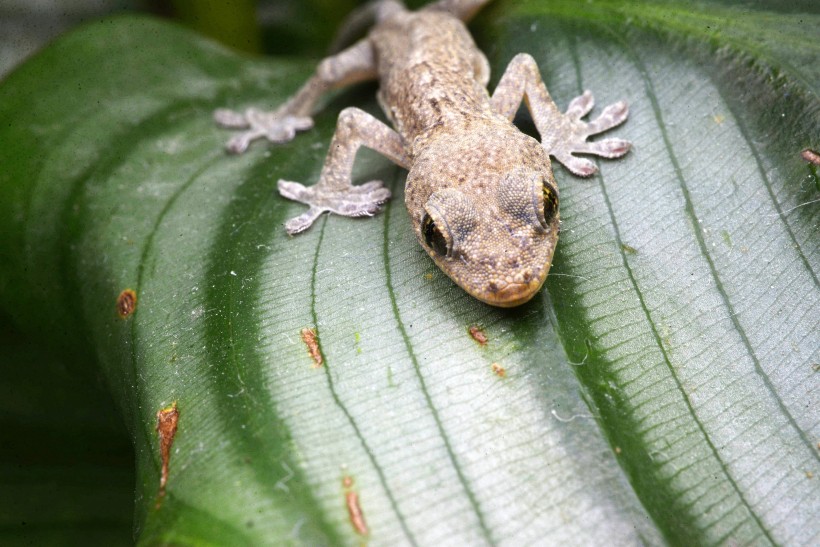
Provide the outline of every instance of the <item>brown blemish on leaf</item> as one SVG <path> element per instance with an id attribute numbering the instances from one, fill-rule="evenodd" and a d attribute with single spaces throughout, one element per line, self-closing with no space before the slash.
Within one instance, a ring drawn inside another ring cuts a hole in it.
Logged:
<path id="1" fill-rule="evenodd" d="M 346 502 L 351 523 L 357 533 L 364 536 L 368 534 L 368 530 L 359 503 L 358 494 L 353 491 L 346 492 Z"/>
<path id="2" fill-rule="evenodd" d="M 117 298 L 116 306 L 118 315 L 124 319 L 131 315 L 135 310 L 137 303 L 137 297 L 136 292 L 131 289 L 124 289 Z"/>
<path id="3" fill-rule="evenodd" d="M 811 479 L 815 476 L 814 475 L 811 471 L 806 471 L 805 473 L 807 478 L 810 479 Z"/>
<path id="4" fill-rule="evenodd" d="M 315 330 L 311 328 L 303 328 L 300 333 L 302 339 L 307 347 L 309 355 L 310 355 L 314 362 L 314 368 L 322 367 L 323 361 L 323 357 L 319 348 L 317 335 Z"/>
<path id="5" fill-rule="evenodd" d="M 160 442 L 160 452 L 162 465 L 161 469 L 160 486 L 156 507 L 158 510 L 166 493 L 166 486 L 168 481 L 169 471 L 170 452 L 176 434 L 179 416 L 176 401 L 170 406 L 162 409 L 157 412 L 157 424 L 156 429 L 158 433 Z"/>
<path id="6" fill-rule="evenodd" d="M 620 455 L 622 453 L 622 449 L 620 447 L 616 446 L 614 449 L 614 451 L 616 455 Z"/>
<path id="7" fill-rule="evenodd" d="M 493 362 L 491 366 L 493 372 L 498 376 L 502 378 L 506 377 L 506 370 L 503 366 L 498 363 Z"/>
<path id="8" fill-rule="evenodd" d="M 489 342 L 487 337 L 483 331 L 479 326 L 474 325 L 469 327 L 468 331 L 470 335 L 479 345 L 484 346 Z"/>
<path id="9" fill-rule="evenodd" d="M 820 154 L 817 152 L 806 147 L 801 153 L 801 157 L 806 161 L 815 165 L 820 166 Z"/>
<path id="10" fill-rule="evenodd" d="M 358 493 L 353 489 L 354 483 L 353 479 L 349 476 L 345 476 L 342 482 L 345 492 L 345 499 L 348 512 L 351 523 L 355 531 L 360 535 L 365 536 L 369 533 L 359 501 Z"/>

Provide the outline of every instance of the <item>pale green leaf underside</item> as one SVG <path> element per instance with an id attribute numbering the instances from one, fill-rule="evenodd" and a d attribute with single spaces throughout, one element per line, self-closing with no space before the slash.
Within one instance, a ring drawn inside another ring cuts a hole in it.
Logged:
<path id="1" fill-rule="evenodd" d="M 309 74 L 310 63 L 243 61 L 168 26 L 144 19 L 122 19 L 88 28 L 62 41 L 7 80 L 0 92 L 16 122 L 0 134 L 14 144 L 0 154 L 13 167 L 0 177 L 4 197 L 2 229 L 21 251 L 0 278 L 3 303 L 30 326 L 79 318 L 132 425 L 138 451 L 138 529 L 144 542 L 358 543 L 343 498 L 342 477 L 353 477 L 374 545 L 419 544 L 816 544 L 820 539 L 818 331 L 820 316 L 817 183 L 799 151 L 818 144 L 817 66 L 784 63 L 781 49 L 752 48 L 729 31 L 701 46 L 697 22 L 734 16 L 735 28 L 789 36 L 789 29 L 814 30 L 814 40 L 795 41 L 795 58 L 816 60 L 820 15 L 780 15 L 706 6 L 687 15 L 662 2 L 642 11 L 614 2 L 596 2 L 585 12 L 564 1 L 498 10 L 489 48 L 497 78 L 512 55 L 523 50 L 536 57 L 552 94 L 562 106 L 584 89 L 592 89 L 600 106 L 626 98 L 631 118 L 616 134 L 635 143 L 624 161 L 601 163 L 601 175 L 582 181 L 557 168 L 563 223 L 559 249 L 546 290 L 529 305 L 506 312 L 473 301 L 439 272 L 415 241 L 403 202 L 404 173 L 368 153 L 356 167 L 362 181 L 381 177 L 396 194 L 385 214 L 365 221 L 330 217 L 296 238 L 286 237 L 281 223 L 303 210 L 274 193 L 276 179 L 316 180 L 339 107 L 352 103 L 374 110 L 372 100 L 346 95 L 317 118 L 317 127 L 284 146 L 257 145 L 242 158 L 223 155 L 224 132 L 213 127 L 209 112 L 220 105 L 277 105 Z M 155 508 L 159 465 L 153 415 L 174 400 L 181 411 L 168 496 L 159 512 Z M 125 322 L 112 313 L 117 294 L 127 286 L 139 293 L 138 313 Z M 316 327 L 326 366 L 314 368 L 298 333 Z M 23 94 L 36 92 L 45 72 L 62 87 L 23 110 Z M 112 65 L 103 83 L 81 55 Z M 482 349 L 466 330 L 480 324 L 491 341 Z M 32 287 L 28 297 L 10 288 L 17 277 Z M 47 319 L 36 315 L 44 300 L 58 308 Z M 507 369 L 505 379 L 492 373 L 492 362 Z"/>

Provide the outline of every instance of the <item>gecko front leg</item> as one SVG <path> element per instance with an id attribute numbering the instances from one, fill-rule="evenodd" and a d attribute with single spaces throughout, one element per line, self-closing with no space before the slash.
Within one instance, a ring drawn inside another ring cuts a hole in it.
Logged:
<path id="1" fill-rule="evenodd" d="M 607 106 L 597 118 L 587 123 L 581 120 L 594 106 L 592 94 L 588 91 L 571 101 L 565 114 L 560 112 L 551 97 L 542 79 L 535 60 L 528 54 L 521 53 L 512 59 L 492 96 L 492 105 L 495 111 L 512 120 L 524 98 L 546 151 L 576 175 L 589 176 L 597 171 L 595 164 L 586 159 L 577 157 L 572 154 L 590 154 L 610 158 L 619 158 L 629 151 L 631 142 L 620 139 L 611 139 L 589 142 L 586 138 L 606 131 L 624 122 L 628 115 L 628 107 L 623 101 Z"/>
<path id="2" fill-rule="evenodd" d="M 372 181 L 356 186 L 352 185 L 351 176 L 356 153 L 362 145 L 378 152 L 400 166 L 408 168 L 409 162 L 405 154 L 402 141 L 398 134 L 380 121 L 363 111 L 349 106 L 340 113 L 335 132 L 319 180 L 315 185 L 308 187 L 296 182 L 278 180 L 278 188 L 281 196 L 310 205 L 310 210 L 286 222 L 285 228 L 289 234 L 294 235 L 307 229 L 324 211 L 352 217 L 375 215 L 390 197 L 390 191 L 383 187 L 382 181 Z"/>
<path id="3" fill-rule="evenodd" d="M 244 130 L 228 141 L 226 147 L 229 152 L 240 154 L 246 150 L 252 141 L 263 137 L 274 143 L 284 143 L 293 139 L 297 131 L 305 130 L 313 127 L 312 112 L 319 98 L 327 91 L 376 77 L 376 64 L 371 43 L 365 39 L 336 55 L 326 58 L 320 63 L 312 77 L 284 104 L 274 111 L 269 112 L 251 108 L 239 112 L 228 109 L 217 109 L 214 113 L 214 119 L 221 127 Z"/>

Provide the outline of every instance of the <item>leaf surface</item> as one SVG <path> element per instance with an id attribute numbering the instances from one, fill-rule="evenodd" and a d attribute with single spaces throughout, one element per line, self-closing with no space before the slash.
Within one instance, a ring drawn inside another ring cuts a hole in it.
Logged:
<path id="1" fill-rule="evenodd" d="M 383 179 L 396 196 L 383 214 L 370 220 L 324 217 L 309 232 L 291 239 L 281 225 L 304 209 L 274 193 L 277 178 L 313 182 L 318 176 L 339 109 L 351 103 L 376 113 L 371 88 L 336 96 L 316 118 L 316 128 L 281 146 L 254 145 L 246 156 L 228 157 L 221 148 L 228 135 L 210 121 L 214 107 L 280 104 L 310 73 L 314 62 L 240 58 L 174 26 L 132 16 L 91 25 L 60 40 L 9 77 L 0 87 L 0 165 L 0 304 L 24 328 L 72 349 L 91 351 L 130 427 L 138 462 L 136 535 L 145 543 L 219 544 L 304 543 L 355 544 L 362 540 L 347 510 L 355 491 L 371 544 L 816 544 L 820 539 L 818 367 L 820 315 L 817 170 L 800 157 L 802 149 L 820 147 L 819 15 L 802 4 L 742 8 L 728 2 L 688 7 L 679 2 L 497 3 L 479 22 L 496 79 L 511 57 L 522 50 L 534 55 L 553 96 L 561 107 L 584 89 L 592 89 L 600 106 L 626 98 L 631 119 L 614 134 L 632 140 L 635 148 L 622 162 L 603 161 L 599 176 L 580 181 L 557 167 L 563 222 L 560 243 L 546 288 L 533 302 L 512 310 L 496 310 L 471 299 L 439 272 L 415 241 L 403 202 L 404 173 L 371 153 L 359 154 L 356 180 Z M 180 413 L 166 496 L 158 499 L 161 466 L 155 413 L 175 401 Z M 125 288 L 137 293 L 136 312 L 122 320 L 114 306 Z M 315 366 L 299 333 L 313 327 L 325 363 Z M 468 332 L 475 325 L 489 338 L 481 347 Z"/>

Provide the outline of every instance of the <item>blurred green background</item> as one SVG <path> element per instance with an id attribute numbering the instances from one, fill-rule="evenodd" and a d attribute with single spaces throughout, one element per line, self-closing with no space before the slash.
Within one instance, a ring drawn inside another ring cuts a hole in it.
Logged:
<path id="1" fill-rule="evenodd" d="M 298 54 L 320 56 L 326 51 L 340 20 L 356 6 L 364 2 L 359 0 L 108 0 L 0 0 L 0 79 L 16 65 L 53 39 L 76 25 L 124 12 L 140 12 L 177 20 L 200 33 L 210 36 L 236 49 L 252 53 L 279 54 Z M 420 2 L 406 2 L 412 6 Z"/>

